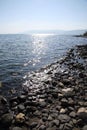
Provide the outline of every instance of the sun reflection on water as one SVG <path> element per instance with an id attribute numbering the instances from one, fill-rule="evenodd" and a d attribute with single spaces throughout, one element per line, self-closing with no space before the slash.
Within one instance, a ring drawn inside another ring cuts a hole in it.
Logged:
<path id="1" fill-rule="evenodd" d="M 33 43 L 32 41 L 33 47 L 32 52 L 34 56 L 33 61 L 33 66 L 35 66 L 35 64 L 40 62 L 41 59 L 45 53 L 47 46 L 45 42 L 45 39 L 46 35 L 42 34 L 44 35 L 38 34 L 34 35 L 32 35 L 33 39 Z"/>
<path id="2" fill-rule="evenodd" d="M 55 35 L 53 34 L 32 34 L 31 38 L 32 36 L 32 42 L 31 40 L 32 45 L 31 43 L 32 48 L 30 53 L 32 54 L 32 58 L 31 59 L 27 59 L 29 60 L 25 63 L 24 64 L 25 67 L 29 65 L 35 67 L 33 66 L 40 65 L 38 64 L 42 62 L 40 61 L 44 58 L 44 54 L 45 55 L 48 48 L 47 40 L 46 39 L 50 36 Z"/>

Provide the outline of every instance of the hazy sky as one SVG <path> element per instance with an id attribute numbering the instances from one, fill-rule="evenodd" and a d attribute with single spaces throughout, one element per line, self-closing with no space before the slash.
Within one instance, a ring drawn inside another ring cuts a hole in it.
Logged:
<path id="1" fill-rule="evenodd" d="M 16 33 L 23 32 L 31 30 L 53 30 L 57 29 L 62 30 L 87 29 L 87 0 L 0 0 L 0 33 Z"/>

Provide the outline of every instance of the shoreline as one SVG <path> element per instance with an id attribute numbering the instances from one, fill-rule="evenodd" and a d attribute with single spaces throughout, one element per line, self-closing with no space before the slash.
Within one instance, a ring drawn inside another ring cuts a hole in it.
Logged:
<path id="1" fill-rule="evenodd" d="M 3 96 L 0 96 L 0 129 L 3 130 L 86 130 L 87 128 L 87 76 L 87 45 L 79 45 L 74 48 L 70 49 L 70 50 L 63 59 L 57 62 L 47 66 L 46 68 L 43 68 L 38 71 L 30 73 L 27 75 L 28 81 L 24 84 L 20 95 L 15 96 L 8 99 Z"/>

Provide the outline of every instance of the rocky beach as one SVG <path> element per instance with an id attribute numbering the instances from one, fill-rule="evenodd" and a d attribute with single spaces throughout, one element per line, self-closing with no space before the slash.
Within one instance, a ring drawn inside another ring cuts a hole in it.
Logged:
<path id="1" fill-rule="evenodd" d="M 27 74 L 27 79 L 28 79 L 23 85 L 19 94 L 14 94 L 17 96 L 15 96 L 11 94 L 8 98 L 4 95 L 0 95 L 0 130 L 87 130 L 87 45 L 79 45 L 69 50 L 66 54 L 66 56 L 59 61 L 43 68 L 38 71 Z M 15 93 L 20 90 L 17 90 L 13 93 Z"/>

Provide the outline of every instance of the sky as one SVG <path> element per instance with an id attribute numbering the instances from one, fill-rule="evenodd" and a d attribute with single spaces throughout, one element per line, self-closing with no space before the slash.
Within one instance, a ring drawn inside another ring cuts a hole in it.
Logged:
<path id="1" fill-rule="evenodd" d="M 32 30 L 72 30 L 83 29 L 87 29 L 87 0 L 0 0 L 0 32 L 1 34 L 6 33 L 20 33 Z"/>

